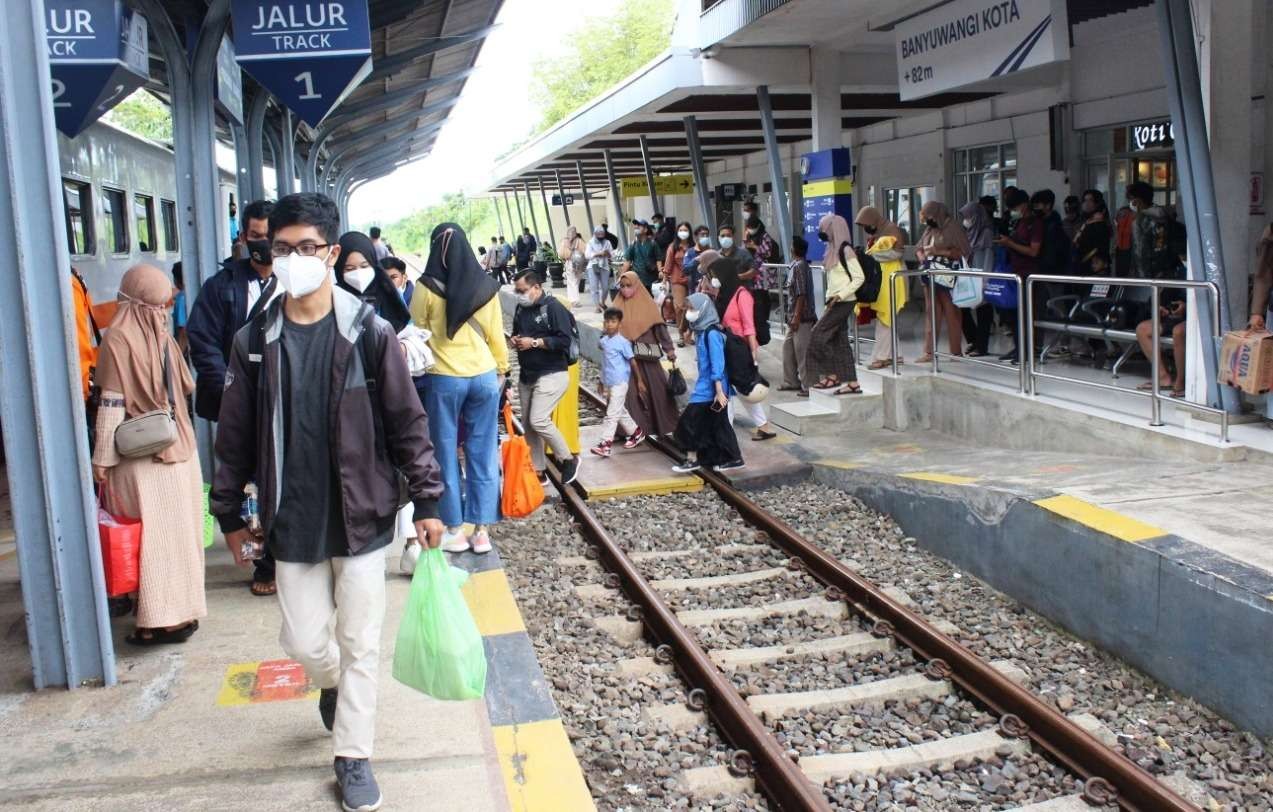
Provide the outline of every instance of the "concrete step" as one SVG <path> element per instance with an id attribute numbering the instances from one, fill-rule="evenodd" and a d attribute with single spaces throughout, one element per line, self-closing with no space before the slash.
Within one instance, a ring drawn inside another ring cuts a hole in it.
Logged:
<path id="1" fill-rule="evenodd" d="M 774 424 L 797 435 L 806 435 L 812 432 L 814 426 L 818 423 L 839 423 L 840 415 L 838 408 L 833 410 L 807 399 L 800 399 L 796 401 L 772 404 L 769 417 Z"/>

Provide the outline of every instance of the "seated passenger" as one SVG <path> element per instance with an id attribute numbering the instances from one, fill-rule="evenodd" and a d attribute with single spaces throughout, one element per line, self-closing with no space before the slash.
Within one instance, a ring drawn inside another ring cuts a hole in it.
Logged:
<path id="1" fill-rule="evenodd" d="M 1172 398 L 1184 398 L 1185 392 L 1186 305 L 1184 291 L 1180 289 L 1165 289 L 1162 294 L 1160 310 L 1160 337 L 1169 337 L 1173 339 L 1171 360 L 1174 365 L 1174 377 L 1165 359 L 1159 366 L 1159 390 L 1169 390 Z M 1152 344 L 1152 320 L 1146 320 L 1137 325 L 1136 334 L 1142 351 L 1147 359 L 1152 359 L 1155 349 Z M 1152 391 L 1152 382 L 1145 382 L 1137 388 L 1143 391 Z"/>
<path id="2" fill-rule="evenodd" d="M 101 505 L 113 515 L 138 518 L 143 522 L 135 632 L 125 639 L 133 645 L 144 646 L 185 642 L 198 628 L 197 620 L 207 615 L 204 588 L 203 480 L 187 400 L 195 385 L 170 330 L 168 304 L 172 297 L 172 284 L 164 273 L 151 265 L 138 265 L 127 272 L 121 281 L 118 310 L 100 346 L 95 376 L 102 393 L 96 420 L 97 441 L 93 455 L 93 478 L 101 487 Z M 125 419 L 156 411 L 169 411 L 176 424 L 175 441 L 153 455 L 129 458 L 119 455 L 114 439 L 116 429 Z"/>

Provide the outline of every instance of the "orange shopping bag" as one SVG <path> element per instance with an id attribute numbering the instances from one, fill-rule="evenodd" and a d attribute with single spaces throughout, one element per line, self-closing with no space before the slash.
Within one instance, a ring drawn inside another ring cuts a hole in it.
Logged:
<path id="1" fill-rule="evenodd" d="M 141 520 L 113 515 L 104 506 L 107 500 L 107 486 L 103 484 L 99 495 L 98 516 L 98 525 L 105 582 L 108 596 L 115 597 L 131 593 L 139 590 L 140 551 L 142 530 Z"/>
<path id="2" fill-rule="evenodd" d="M 501 513 L 508 518 L 521 518 L 531 515 L 544 501 L 544 492 L 531 460 L 530 448 L 524 438 L 514 432 L 511 404 L 505 403 L 503 416 L 508 438 L 501 446 L 501 457 L 503 473 L 503 483 L 501 499 Z"/>

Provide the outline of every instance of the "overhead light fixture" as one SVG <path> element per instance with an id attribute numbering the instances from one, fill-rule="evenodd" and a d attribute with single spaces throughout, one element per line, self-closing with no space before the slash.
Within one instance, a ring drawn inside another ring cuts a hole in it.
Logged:
<path id="1" fill-rule="evenodd" d="M 691 49 L 690 53 L 694 58 L 711 59 L 715 57 L 719 54 L 720 50 L 719 44 L 714 44 L 708 47 L 700 49 L 696 48 Z"/>

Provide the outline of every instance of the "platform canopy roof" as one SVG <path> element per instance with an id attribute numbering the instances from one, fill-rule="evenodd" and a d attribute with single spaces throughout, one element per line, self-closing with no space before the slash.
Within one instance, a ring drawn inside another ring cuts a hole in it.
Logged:
<path id="1" fill-rule="evenodd" d="M 495 166 L 474 191 L 495 194 L 544 183 L 556 189 L 558 171 L 566 190 L 580 190 L 579 164 L 590 192 L 606 188 L 605 150 L 610 150 L 617 176 L 635 176 L 644 172 L 639 139 L 645 135 L 654 173 L 687 171 L 691 165 L 683 118 L 695 116 L 704 160 L 710 163 L 758 152 L 765 147 L 755 88 L 769 86 L 779 144 L 810 140 L 813 131 L 812 48 L 825 47 L 837 52 L 842 130 L 849 130 L 991 97 L 1009 91 L 1054 84 L 1062 78 L 1057 65 L 911 101 L 902 101 L 898 89 L 893 27 L 904 19 L 945 4 L 939 0 L 905 0 L 884 4 L 871 0 L 721 0 L 714 2 L 682 2 L 669 50 Z M 1070 25 L 1152 4 L 1153 0 L 1067 0 Z"/>
<path id="2" fill-rule="evenodd" d="M 494 21 L 505 0 L 369 0 L 373 63 L 372 72 L 319 126 L 331 130 L 322 145 L 323 156 L 367 154 L 405 135 L 401 150 L 364 175 L 368 178 L 390 173 L 403 158 L 419 159 L 428 154 L 452 108 L 459 99 L 487 35 L 494 30 Z M 164 0 L 180 35 L 187 40 L 208 9 L 206 0 Z M 150 90 L 167 99 L 167 70 L 159 53 L 152 48 Z M 304 159 L 317 131 L 302 124 L 297 161 Z M 245 103 L 262 89 L 245 71 L 243 75 Z M 274 104 L 266 117 L 276 130 L 282 111 Z M 218 121 L 218 136 L 228 144 L 232 139 L 224 121 Z"/>

